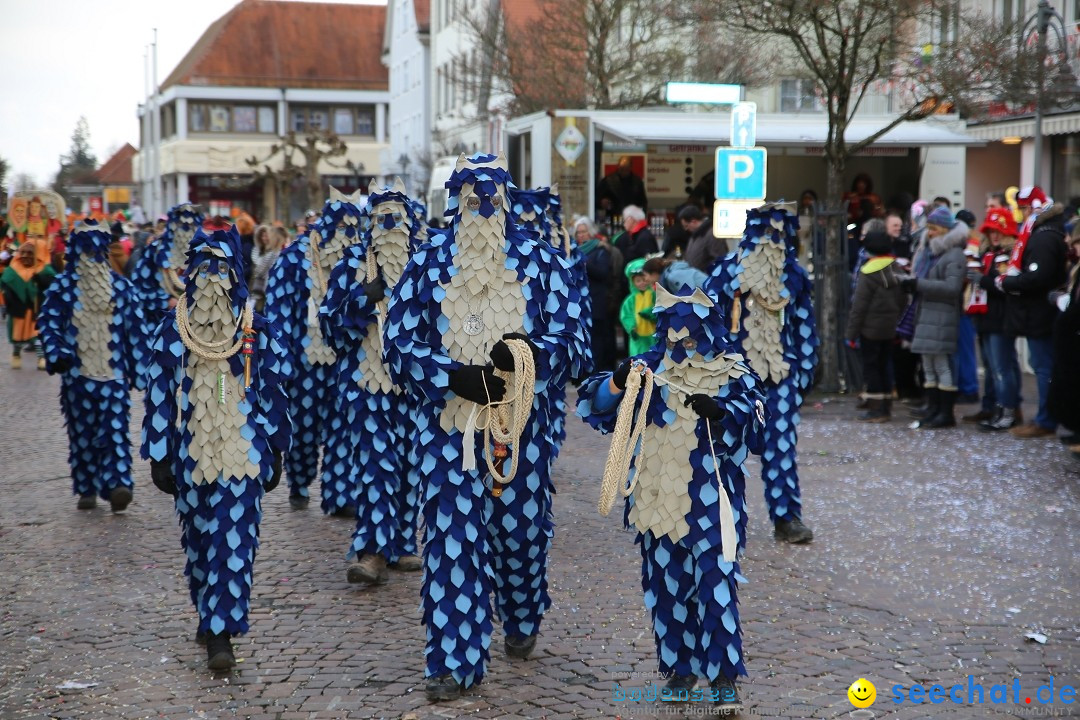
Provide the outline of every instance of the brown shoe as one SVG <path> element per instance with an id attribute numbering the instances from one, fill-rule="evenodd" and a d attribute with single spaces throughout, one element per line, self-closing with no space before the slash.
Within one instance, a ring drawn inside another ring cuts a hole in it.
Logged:
<path id="1" fill-rule="evenodd" d="M 1012 428 L 1009 432 L 1013 435 L 1020 438 L 1036 438 L 1047 437 L 1056 435 L 1055 431 L 1041 426 L 1035 423 L 1029 423 L 1027 424 Z"/>
<path id="2" fill-rule="evenodd" d="M 348 583 L 356 583 L 382 584 L 387 582 L 389 575 L 385 556 L 379 553 L 370 553 L 362 556 L 359 561 L 348 569 L 347 576 Z"/>
<path id="3" fill-rule="evenodd" d="M 407 572 L 415 572 L 421 570 L 423 566 L 423 561 L 419 556 L 412 554 L 403 555 L 394 563 L 389 564 L 390 569 Z"/>
<path id="4" fill-rule="evenodd" d="M 18 370 L 22 368 L 22 361 L 21 356 L 17 355 L 12 355 L 11 360 L 10 366 L 12 370 Z"/>

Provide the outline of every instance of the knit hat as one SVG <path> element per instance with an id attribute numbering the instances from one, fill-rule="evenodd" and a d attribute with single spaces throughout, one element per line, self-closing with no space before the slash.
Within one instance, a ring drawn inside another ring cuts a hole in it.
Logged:
<path id="1" fill-rule="evenodd" d="M 892 254 L 893 250 L 893 240 L 888 234 L 882 231 L 874 231 L 867 234 L 864 239 L 863 244 L 866 251 L 870 256 L 883 256 Z"/>
<path id="2" fill-rule="evenodd" d="M 1010 211 L 1005 208 L 991 208 L 987 213 L 985 221 L 979 229 L 982 234 L 992 230 L 997 231 L 1008 237 L 1017 237 L 1017 224 Z"/>
<path id="3" fill-rule="evenodd" d="M 961 209 L 956 213 L 955 218 L 956 220 L 965 224 L 970 228 L 974 227 L 976 223 L 976 219 L 972 211 L 965 209 Z"/>
<path id="4" fill-rule="evenodd" d="M 933 225 L 947 229 L 951 229 L 955 226 L 956 222 L 951 212 L 947 208 L 938 207 L 933 210 L 927 218 L 927 225 Z"/>

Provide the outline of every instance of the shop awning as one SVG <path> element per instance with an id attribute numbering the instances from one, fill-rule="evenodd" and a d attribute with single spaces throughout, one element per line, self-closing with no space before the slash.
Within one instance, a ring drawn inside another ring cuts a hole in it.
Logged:
<path id="1" fill-rule="evenodd" d="M 634 143 L 696 143 L 726 145 L 730 140 L 730 115 L 726 113 L 669 113 L 640 112 L 615 114 L 595 113 L 592 118 L 596 128 L 621 140 Z M 762 146 L 796 147 L 824 145 L 829 130 L 825 115 L 801 115 L 759 114 L 757 118 L 757 145 Z M 902 123 L 874 142 L 873 146 L 916 147 L 931 145 L 984 145 L 985 140 L 953 129 L 942 122 L 931 120 Z M 871 135 L 892 120 L 888 117 L 865 117 L 854 120 L 847 128 L 845 138 L 848 143 L 857 142 Z"/>
<path id="2" fill-rule="evenodd" d="M 1034 137 L 1035 123 L 1033 117 L 968 126 L 967 133 L 973 137 L 986 141 L 998 141 L 1009 137 L 1028 138 Z M 1080 113 L 1069 113 L 1043 117 L 1043 135 L 1049 135 L 1070 134 L 1080 132 Z"/>

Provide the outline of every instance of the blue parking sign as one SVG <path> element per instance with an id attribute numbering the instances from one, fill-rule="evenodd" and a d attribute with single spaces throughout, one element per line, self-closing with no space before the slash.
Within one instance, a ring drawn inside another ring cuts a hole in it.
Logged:
<path id="1" fill-rule="evenodd" d="M 764 200 L 766 196 L 766 180 L 767 158 L 766 149 L 762 147 L 746 148 L 718 147 L 716 151 L 715 172 L 715 196 L 717 200 Z"/>

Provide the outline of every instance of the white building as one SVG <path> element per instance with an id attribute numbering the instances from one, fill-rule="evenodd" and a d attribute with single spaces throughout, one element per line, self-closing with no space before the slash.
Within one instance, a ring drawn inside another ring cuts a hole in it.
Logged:
<path id="1" fill-rule="evenodd" d="M 256 182 L 247 158 L 267 158 L 279 137 L 290 131 L 332 130 L 348 143 L 347 155 L 319 165 L 323 181 L 346 191 L 367 187 L 368 180 L 382 175 L 381 155 L 388 147 L 386 120 L 389 99 L 387 72 L 380 59 L 386 8 L 381 6 L 259 0 L 243 0 L 207 29 L 149 100 L 139 108 L 141 134 L 140 151 L 134 160 L 135 176 L 147 212 L 157 217 L 179 201 L 201 203 L 208 214 L 228 215 L 231 208 L 240 208 L 259 218 L 277 213 L 278 196 L 273 181 Z M 292 192 L 293 205 L 284 214 L 294 218 L 305 210 L 297 205 L 300 193 Z M 282 164 L 280 152 L 267 164 L 276 170 Z M 303 166 L 303 158 L 295 157 L 294 163 Z"/>
<path id="2" fill-rule="evenodd" d="M 431 148 L 431 97 L 429 91 L 430 61 L 430 0 L 388 0 L 382 51 L 382 62 L 389 70 L 389 123 L 390 137 L 388 150 L 384 152 L 382 165 L 387 175 L 397 175 L 403 178 L 409 193 L 419 194 L 426 187 Z"/>

